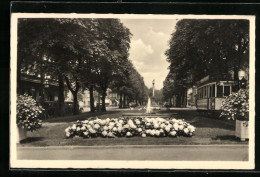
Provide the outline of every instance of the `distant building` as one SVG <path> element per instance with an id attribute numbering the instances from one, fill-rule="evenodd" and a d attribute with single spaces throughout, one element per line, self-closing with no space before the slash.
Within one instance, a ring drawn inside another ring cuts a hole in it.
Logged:
<path id="1" fill-rule="evenodd" d="M 19 93 L 23 94 L 27 94 L 31 96 L 38 102 L 39 102 L 42 96 L 40 90 L 42 86 L 41 82 L 41 81 L 40 77 L 34 75 L 26 74 L 21 74 L 21 79 L 19 87 Z M 44 97 L 44 101 L 58 101 L 58 85 L 57 81 L 51 80 L 49 80 L 47 84 L 46 82 L 46 85 L 43 85 L 44 89 L 43 90 Z"/>
<path id="2" fill-rule="evenodd" d="M 38 102 L 40 102 L 42 97 L 41 92 L 41 87 L 43 87 L 44 101 L 45 102 L 54 101 L 54 102 L 58 101 L 58 82 L 54 80 L 53 80 L 49 77 L 44 77 L 47 78 L 43 81 L 41 81 L 40 75 L 36 76 L 27 72 L 28 73 L 25 73 L 21 74 L 21 79 L 19 87 L 19 93 L 23 94 L 27 94 L 31 96 Z M 111 89 L 107 89 L 107 95 L 105 100 L 106 106 L 113 107 L 119 106 L 119 94 L 115 93 Z M 83 92 L 79 91 L 78 99 L 79 105 L 82 108 L 86 107 L 90 107 L 90 95 L 88 90 L 84 90 Z M 70 92 L 65 83 L 65 102 L 73 102 L 73 96 L 71 92 Z M 94 90 L 94 105 L 96 106 L 98 102 L 98 92 Z M 100 104 L 101 102 L 101 97 L 100 99 Z M 90 109 L 85 109 L 88 110 Z"/>

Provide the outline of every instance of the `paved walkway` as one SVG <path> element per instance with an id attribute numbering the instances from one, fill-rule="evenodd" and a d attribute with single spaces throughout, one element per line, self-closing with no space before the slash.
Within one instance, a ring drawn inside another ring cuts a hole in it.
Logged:
<path id="1" fill-rule="evenodd" d="M 184 161 L 248 161 L 248 145 L 209 145 L 205 146 L 195 145 L 184 145 L 186 146 L 179 145 L 149 146 L 136 146 L 132 145 L 132 146 L 69 146 L 41 147 L 18 147 L 17 155 L 19 160 L 155 160 L 159 160 Z"/>

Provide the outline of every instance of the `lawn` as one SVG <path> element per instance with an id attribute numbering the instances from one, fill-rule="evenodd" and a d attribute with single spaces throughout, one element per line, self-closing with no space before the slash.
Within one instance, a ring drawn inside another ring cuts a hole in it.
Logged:
<path id="1" fill-rule="evenodd" d="M 48 119 L 43 121 L 43 127 L 37 131 L 33 132 L 28 132 L 28 138 L 22 141 L 19 146 L 70 146 L 74 145 L 81 146 L 87 146 L 100 145 L 104 146 L 115 145 L 180 145 L 190 145 L 213 144 L 248 144 L 248 142 L 242 142 L 234 136 L 235 134 L 235 121 L 216 119 L 209 118 L 201 116 L 194 110 L 184 110 L 178 111 L 176 118 L 183 119 L 196 127 L 195 135 L 191 137 L 163 137 L 159 138 L 153 137 L 148 137 L 144 138 L 140 137 L 136 137 L 104 138 L 100 137 L 94 138 L 84 138 L 78 137 L 67 139 L 65 138 L 64 133 L 65 128 L 72 125 L 72 122 L 78 120 L 83 120 L 92 118 L 96 117 L 103 118 L 110 118 L 122 116 L 123 113 L 128 113 L 132 112 L 135 113 L 144 111 L 132 110 L 111 110 L 107 112 L 93 113 L 83 113 L 77 116 L 71 116 L 54 118 Z M 161 113 L 170 113 L 168 114 L 176 113 L 176 111 L 170 111 L 162 110 L 156 112 Z"/>

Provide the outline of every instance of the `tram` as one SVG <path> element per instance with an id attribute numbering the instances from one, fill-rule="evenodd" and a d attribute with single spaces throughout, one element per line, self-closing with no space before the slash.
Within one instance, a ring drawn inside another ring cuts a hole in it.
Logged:
<path id="1" fill-rule="evenodd" d="M 197 82 L 197 87 L 196 92 L 197 90 L 196 97 L 196 107 L 198 112 L 207 113 L 207 114 L 218 113 L 221 111 L 222 107 L 222 102 L 224 101 L 224 97 L 228 96 L 234 91 L 236 83 L 233 80 L 229 79 L 222 79 L 212 76 L 208 75 Z"/>

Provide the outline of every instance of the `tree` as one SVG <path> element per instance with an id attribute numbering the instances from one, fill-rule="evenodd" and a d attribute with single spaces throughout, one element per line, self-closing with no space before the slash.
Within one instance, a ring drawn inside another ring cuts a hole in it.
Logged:
<path id="1" fill-rule="evenodd" d="M 87 22 L 80 19 L 22 19 L 19 24 L 18 37 L 19 35 L 18 48 L 18 76 L 22 69 L 27 70 L 34 65 L 40 65 L 41 81 L 44 75 L 51 75 L 53 79 L 57 79 L 59 84 L 59 115 L 64 116 L 64 78 L 69 89 L 72 93 L 74 97 L 73 113 L 78 115 L 78 108 L 77 95 L 80 85 L 80 76 L 84 69 L 82 66 L 82 60 L 86 57 L 82 54 L 88 49 L 88 44 L 91 39 L 90 27 Z M 34 67 L 33 70 L 34 74 L 39 73 L 38 69 Z M 43 63 L 45 67 L 43 70 Z"/>
<path id="2" fill-rule="evenodd" d="M 18 76 L 18 88 L 20 84 L 20 78 L 21 72 L 31 72 L 36 75 L 39 73 L 41 74 L 41 83 L 42 87 L 41 92 L 43 92 L 43 79 L 46 74 L 50 74 L 57 77 L 59 85 L 59 115 L 63 116 L 65 111 L 64 106 L 64 85 L 63 80 L 60 74 L 52 74 L 61 68 L 57 67 L 50 67 L 54 61 L 46 57 L 49 52 L 48 50 L 49 46 L 54 42 L 53 37 L 59 37 L 58 28 L 55 28 L 59 22 L 55 19 L 20 19 L 18 22 L 18 66 L 17 70 Z M 38 65 L 39 67 L 34 67 Z M 44 69 L 42 68 L 44 64 Z"/>
<path id="3" fill-rule="evenodd" d="M 106 92 L 109 86 L 113 79 L 117 74 L 121 72 L 121 69 L 124 63 L 127 62 L 130 39 L 131 34 L 129 30 L 117 19 L 97 19 L 97 34 L 96 38 L 98 41 L 96 51 L 94 58 L 96 59 L 95 65 L 95 69 L 96 75 L 98 81 L 95 86 L 102 96 L 102 106 L 101 110 L 106 112 L 105 100 L 106 96 Z"/>
<path id="4" fill-rule="evenodd" d="M 189 88 L 204 76 L 214 73 L 216 75 L 221 77 L 230 75 L 232 72 L 235 80 L 238 81 L 237 75 L 238 71 L 248 66 L 249 58 L 248 54 L 249 32 L 249 20 L 195 20 L 185 19 L 179 21 L 176 25 L 176 31 L 173 33 L 169 43 L 169 48 L 165 53 L 170 64 L 170 71 L 173 75 L 174 83 L 174 90 L 179 89 L 180 90 Z"/>

